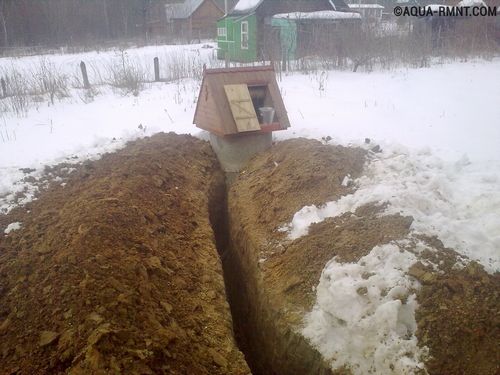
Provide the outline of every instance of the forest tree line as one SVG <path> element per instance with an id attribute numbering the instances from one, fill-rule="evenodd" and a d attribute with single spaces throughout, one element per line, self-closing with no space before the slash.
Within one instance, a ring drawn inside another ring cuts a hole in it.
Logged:
<path id="1" fill-rule="evenodd" d="M 0 47 L 27 46 L 55 46 L 67 44 L 85 44 L 99 41 L 140 37 L 147 37 L 149 24 L 160 19 L 164 10 L 165 0 L 0 0 Z"/>

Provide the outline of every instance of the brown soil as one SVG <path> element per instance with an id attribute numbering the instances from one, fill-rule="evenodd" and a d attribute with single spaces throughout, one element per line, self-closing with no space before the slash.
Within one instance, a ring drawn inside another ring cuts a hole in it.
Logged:
<path id="1" fill-rule="evenodd" d="M 320 356 L 297 332 L 305 313 L 311 309 L 316 297 L 313 287 L 317 286 L 321 272 L 327 262 L 335 256 L 338 261 L 353 262 L 368 254 L 374 246 L 408 237 L 412 218 L 398 215 L 379 216 L 383 207 L 373 205 L 362 207 L 354 214 L 345 214 L 311 226 L 309 234 L 291 242 L 277 228 L 291 221 L 294 213 L 305 205 L 321 204 L 352 192 L 340 184 L 347 174 L 356 179 L 362 172 L 366 153 L 359 149 L 329 146 L 311 140 L 297 139 L 279 143 L 269 151 L 254 158 L 234 182 L 229 194 L 229 216 L 232 248 L 225 266 L 240 276 L 233 278 L 229 292 L 240 345 L 245 351 L 255 374 L 330 374 L 329 366 L 321 360 Z M 498 276 L 488 275 L 475 263 L 463 270 L 452 270 L 458 255 L 452 250 L 443 248 L 436 239 L 426 238 L 430 249 L 419 256 L 441 263 L 439 272 L 417 266 L 412 268 L 411 275 L 420 280 L 423 286 L 416 296 L 420 305 L 417 314 L 419 344 L 428 346 L 431 355 L 426 364 L 429 374 L 497 374 L 500 361 L 498 348 L 499 334 L 498 294 L 500 285 Z M 350 374 L 348 370 L 336 370 L 334 374 Z M 238 279 L 246 282 L 238 284 Z"/>
<path id="2" fill-rule="evenodd" d="M 365 151 L 360 149 L 352 149 L 339 146 L 335 147 L 324 145 L 317 141 L 298 138 L 279 143 L 269 151 L 260 155 L 253 159 L 249 166 L 242 171 L 231 192 L 235 202 L 251 202 L 256 203 L 246 209 L 254 222 L 267 238 L 274 234 L 278 226 L 289 221 L 295 212 L 307 204 L 322 204 L 327 201 L 336 199 L 343 195 L 350 193 L 353 189 L 341 185 L 345 176 L 349 174 L 354 178 L 360 175 L 365 161 Z"/>
<path id="3" fill-rule="evenodd" d="M 121 151 L 78 166 L 77 171 L 69 175 L 65 164 L 49 170 L 40 187 L 49 186 L 39 200 L 0 217 L 0 234 L 10 222 L 22 221 L 22 229 L 0 238 L 0 374 L 108 374 L 119 373 L 154 374 L 249 374 L 249 368 L 235 345 L 215 241 L 221 251 L 236 333 L 256 375 L 319 374 L 351 374 L 347 368 L 333 372 L 313 347 L 297 332 L 305 313 L 311 309 L 316 296 L 314 289 L 326 262 L 335 256 L 338 261 L 356 262 L 377 245 L 408 237 L 412 218 L 397 215 L 380 216 L 383 207 L 371 205 L 312 226 L 308 235 L 291 242 L 277 229 L 290 221 L 294 213 L 305 205 L 320 204 L 352 192 L 352 188 L 340 185 L 347 173 L 356 179 L 362 172 L 367 154 L 364 150 L 324 145 L 316 141 L 297 139 L 279 143 L 269 151 L 256 157 L 234 182 L 225 205 L 224 180 L 208 144 L 187 136 L 160 135 L 132 143 Z M 454 267 L 459 256 L 434 237 L 409 238 L 429 245 L 409 273 L 423 285 L 418 292 L 417 333 L 419 344 L 431 350 L 426 365 L 429 374 L 499 374 L 500 357 L 499 275 L 489 275 L 473 261 L 464 268 Z M 64 188 L 50 178 L 55 175 L 62 176 L 68 184 Z M 416 252 L 415 246 L 410 243 L 406 250 Z"/>
<path id="4" fill-rule="evenodd" d="M 410 274 L 421 282 L 422 288 L 417 295 L 419 306 L 416 312 L 418 326 L 417 335 L 420 344 L 427 346 L 430 350 L 431 358 L 427 361 L 426 366 L 430 374 L 453 374 L 492 375 L 500 373 L 500 313 L 499 305 L 500 297 L 500 274 L 492 275 L 485 272 L 482 266 L 475 262 L 469 262 L 465 268 L 456 269 L 453 265 L 457 262 L 457 255 L 453 250 L 445 248 L 441 242 L 435 238 L 420 237 L 430 248 L 421 257 L 438 265 L 438 271 L 419 262 L 410 269 Z"/>
<path id="5" fill-rule="evenodd" d="M 212 196 L 223 187 L 223 176 L 208 144 L 190 136 L 159 135 L 132 143 L 117 153 L 106 155 L 98 162 L 85 162 L 71 175 L 66 186 L 53 187 L 26 208 L 3 217 L 0 231 L 11 221 L 22 220 L 22 229 L 0 238 L 0 374 L 111 374 L 116 373 L 151 374 L 248 374 L 249 370 L 233 339 L 231 318 L 226 300 L 221 267 L 209 218 L 209 203 Z"/>

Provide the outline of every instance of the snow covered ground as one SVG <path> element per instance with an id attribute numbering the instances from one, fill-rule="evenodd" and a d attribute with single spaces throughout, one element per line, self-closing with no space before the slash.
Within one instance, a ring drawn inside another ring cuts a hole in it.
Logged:
<path id="1" fill-rule="evenodd" d="M 500 162 L 494 161 L 472 163 L 466 156 L 455 162 L 446 162 L 432 154 L 429 150 L 415 151 L 400 147 L 388 146 L 381 154 L 371 155 L 363 176 L 355 181 L 349 181 L 348 176 L 345 181 L 356 185 L 357 189 L 353 194 L 347 195 L 336 201 L 326 202 L 322 207 L 310 206 L 304 207 L 296 213 L 288 227 L 290 239 L 295 239 L 307 233 L 310 224 L 320 222 L 329 217 L 335 217 L 347 212 L 355 212 L 357 208 L 365 204 L 379 202 L 387 202 L 388 206 L 384 213 L 389 214 L 399 213 L 413 217 L 412 231 L 416 234 L 435 235 L 448 247 L 455 249 L 464 256 L 482 263 L 489 272 L 500 270 L 500 196 L 498 191 L 500 179 Z"/>
<path id="2" fill-rule="evenodd" d="M 89 80 L 91 84 L 106 82 L 109 77 L 109 69 L 116 65 L 121 65 L 124 61 L 147 72 L 146 80 L 154 81 L 153 58 L 159 57 L 161 78 L 168 78 L 175 76 L 179 69 L 196 69 L 201 72 L 203 63 L 209 65 L 218 63 L 215 59 L 215 43 L 201 43 L 203 44 L 179 45 L 162 45 L 137 48 L 121 49 L 113 49 L 104 51 L 67 54 L 52 54 L 13 58 L 0 58 L 0 73 L 4 77 L 14 70 L 26 74 L 37 74 L 42 63 L 55 68 L 59 74 L 63 74 L 70 78 L 73 83 L 81 82 L 80 61 L 86 63 Z"/>
<path id="3" fill-rule="evenodd" d="M 414 216 L 413 231 L 437 235 L 446 245 L 483 264 L 490 273 L 500 269 L 500 73 L 500 58 L 495 60 L 445 64 L 422 69 L 386 71 L 368 73 L 328 71 L 307 75 L 295 73 L 284 76 L 279 82 L 292 127 L 275 135 L 278 140 L 301 136 L 320 139 L 329 136 L 332 142 L 370 147 L 379 143 L 383 152 L 372 154 L 363 177 L 354 181 L 347 175 L 343 182 L 358 186 L 355 193 L 320 207 L 311 206 L 300 209 L 286 226 L 292 239 L 306 234 L 311 223 L 354 210 L 363 203 L 378 201 L 388 202 L 388 213 L 400 212 Z M 27 176 L 40 177 L 44 166 L 65 161 L 75 162 L 87 158 L 97 158 L 100 154 L 120 148 L 129 140 L 163 131 L 172 131 L 204 136 L 192 123 L 200 81 L 189 79 L 166 83 L 151 83 L 136 97 L 123 95 L 107 86 L 98 86 L 99 94 L 89 103 L 82 89 L 72 88 L 70 97 L 51 105 L 41 101 L 22 118 L 3 112 L 0 122 L 0 210 L 6 212 L 12 208 L 15 192 L 28 191 L 27 202 L 36 189 L 20 179 Z M 403 374 L 421 366 L 421 352 L 416 346 L 414 312 L 416 304 L 411 294 L 407 305 L 396 302 L 398 295 L 418 286 L 404 274 L 415 260 L 412 254 L 393 252 L 395 244 L 387 244 L 376 248 L 357 264 L 341 264 L 333 260 L 327 264 L 318 287 L 318 298 L 315 308 L 306 318 L 304 332 L 327 358 L 334 356 L 338 366 L 348 363 L 354 364 L 356 373 L 365 373 L 369 368 L 385 374 L 390 364 Z M 200 46 L 150 47 L 127 51 L 127 56 L 148 65 L 155 55 L 168 56 L 170 50 L 189 57 L 194 65 L 211 60 L 214 51 Z M 119 62 L 123 54 L 115 52 L 46 56 L 60 71 L 78 75 L 78 63 L 84 59 L 91 67 L 102 66 L 107 61 Z M 39 56 L 15 59 L 0 59 L 0 70 L 19 68 L 29 71 Z M 357 308 L 346 313 L 337 309 L 347 298 L 351 303 L 354 295 Z M 369 303 L 359 301 L 356 288 L 367 286 Z M 360 275 L 374 271 L 376 279 L 365 280 Z M 12 223 L 7 232 L 19 228 L 23 223 Z M 91 80 L 102 74 L 91 68 Z M 390 289 L 391 293 L 382 298 L 381 289 Z M 367 327 L 377 327 L 366 339 Z M 27 174 L 19 168 L 33 168 Z M 405 354 L 408 350 L 414 354 L 410 359 Z M 358 348 L 346 352 L 345 347 Z"/>
<path id="4" fill-rule="evenodd" d="M 413 229 L 418 232 L 436 234 L 446 245 L 481 263 L 490 271 L 500 270 L 500 87 L 499 60 L 488 62 L 443 65 L 426 69 L 360 74 L 328 72 L 325 91 L 320 91 L 313 78 L 307 86 L 307 77 L 295 77 L 288 85 L 284 84 L 285 100 L 294 96 L 294 102 L 288 100 L 287 107 L 294 126 L 287 132 L 314 137 L 330 135 L 335 142 L 362 144 L 365 137 L 381 145 L 383 152 L 375 156 L 367 168 L 366 175 L 356 182 L 358 189 L 354 195 L 344 197 L 338 202 L 326 202 L 324 207 L 306 207 L 297 213 L 290 224 L 291 238 L 296 238 L 306 233 L 311 223 L 354 210 L 362 204 L 375 201 L 390 202 L 388 212 L 401 212 L 415 217 Z M 281 132 L 278 137 L 290 137 Z"/>
<path id="5" fill-rule="evenodd" d="M 276 133 L 279 138 L 303 135 L 314 137 L 321 135 L 330 135 L 336 141 L 342 143 L 362 141 L 366 137 L 381 143 L 392 144 L 397 143 L 415 149 L 430 148 L 435 155 L 449 161 L 458 160 L 465 154 L 473 161 L 500 160 L 499 142 L 500 138 L 500 58 L 490 62 L 455 63 L 410 70 L 383 71 L 368 73 L 330 72 L 308 76 L 298 76 L 286 77 L 281 84 L 283 94 L 292 125 L 289 132 Z"/>

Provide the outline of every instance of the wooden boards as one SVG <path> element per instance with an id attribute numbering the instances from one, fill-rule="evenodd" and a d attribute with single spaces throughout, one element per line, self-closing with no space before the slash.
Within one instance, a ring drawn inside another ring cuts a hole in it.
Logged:
<path id="1" fill-rule="evenodd" d="M 238 132 L 255 131 L 261 130 L 257 117 L 252 101 L 248 88 L 246 84 L 231 84 L 229 85 L 224 85 L 224 89 L 229 103 L 230 108 L 238 130 Z"/>

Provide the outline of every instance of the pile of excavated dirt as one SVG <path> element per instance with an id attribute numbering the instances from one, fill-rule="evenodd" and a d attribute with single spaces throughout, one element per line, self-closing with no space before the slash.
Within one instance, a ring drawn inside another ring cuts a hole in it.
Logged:
<path id="1" fill-rule="evenodd" d="M 360 149 L 324 145 L 315 140 L 295 139 L 279 143 L 269 151 L 254 158 L 234 182 L 229 192 L 228 203 L 231 242 L 224 264 L 227 279 L 231 279 L 228 290 L 238 339 L 246 354 L 254 374 L 352 374 L 348 368 L 332 370 L 329 365 L 300 333 L 305 314 L 312 310 L 316 297 L 315 289 L 326 263 L 333 258 L 338 262 L 356 262 L 371 251 L 375 246 L 405 239 L 409 235 L 412 218 L 398 215 L 381 215 L 384 206 L 369 205 L 359 208 L 354 214 L 348 213 L 310 226 L 309 234 L 291 242 L 279 228 L 290 222 L 295 212 L 307 205 L 325 203 L 352 192 L 353 188 L 341 185 L 345 176 L 358 177 L 362 174 L 366 152 Z M 428 346 L 430 354 L 425 364 L 429 374 L 498 374 L 500 360 L 498 347 L 499 331 L 498 299 L 500 288 L 499 276 L 487 274 L 477 263 L 471 262 L 466 268 L 454 267 L 458 260 L 457 253 L 450 249 L 444 249 L 440 241 L 434 238 L 420 238 L 430 249 L 417 254 L 409 243 L 407 250 L 439 266 L 435 268 L 417 262 L 408 273 L 423 284 L 417 293 L 417 335 L 420 346 Z"/>
<path id="2" fill-rule="evenodd" d="M 133 142 L 119 152 L 105 155 L 100 161 L 83 163 L 70 175 L 65 186 L 52 187 L 23 210 L 17 210 L 1 219 L 0 255 L 0 374 L 119 374 L 246 374 L 250 372 L 233 338 L 231 317 L 226 299 L 222 270 L 209 217 L 212 197 L 224 190 L 224 177 L 208 144 L 192 137 L 164 134 Z M 21 220 L 21 229 L 2 235 L 7 223 Z"/>
<path id="3" fill-rule="evenodd" d="M 499 308 L 500 294 L 500 274 L 489 275 L 480 264 L 472 261 L 464 267 L 458 269 L 454 266 L 457 262 L 457 254 L 451 249 L 446 249 L 438 239 L 422 237 L 422 239 L 430 249 L 422 254 L 423 259 L 439 265 L 437 270 L 417 262 L 408 272 L 420 282 L 423 286 L 417 295 L 419 306 L 416 312 L 416 317 L 418 326 L 417 335 L 420 344 L 429 347 L 431 356 L 425 365 L 430 374 L 446 374 L 495 375 L 500 373 L 500 312 Z"/>

